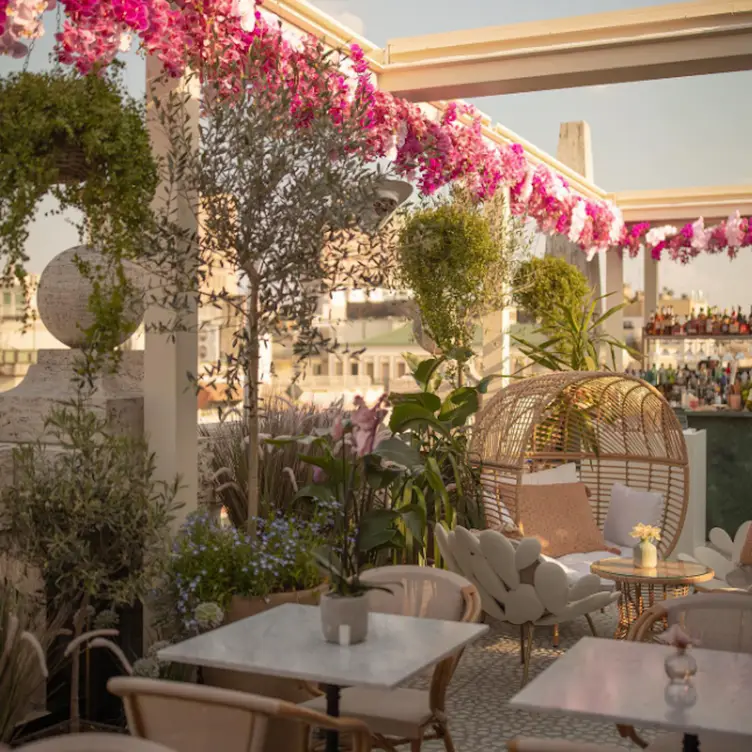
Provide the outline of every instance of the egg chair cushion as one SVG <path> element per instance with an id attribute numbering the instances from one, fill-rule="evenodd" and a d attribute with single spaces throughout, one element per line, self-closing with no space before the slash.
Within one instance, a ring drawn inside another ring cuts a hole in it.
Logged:
<path id="1" fill-rule="evenodd" d="M 543 554 L 555 558 L 569 554 L 606 550 L 607 546 L 602 533 L 595 522 L 584 483 L 566 483 L 562 484 L 521 486 L 518 490 L 519 528 L 526 537 L 535 537 L 540 541 Z"/>
<path id="2" fill-rule="evenodd" d="M 634 546 L 639 541 L 631 536 L 632 529 L 638 524 L 659 525 L 663 504 L 663 498 L 662 494 L 629 487 L 620 483 L 613 483 L 610 502 L 604 524 L 603 534 L 606 539 L 620 546 Z"/>

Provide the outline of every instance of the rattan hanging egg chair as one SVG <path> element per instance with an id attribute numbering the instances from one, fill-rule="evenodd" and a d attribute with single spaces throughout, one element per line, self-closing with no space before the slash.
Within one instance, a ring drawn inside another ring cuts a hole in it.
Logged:
<path id="1" fill-rule="evenodd" d="M 471 451 L 482 462 L 486 525 L 497 528 L 518 523 L 518 496 L 524 474 L 568 463 L 576 463 L 581 480 L 587 487 L 594 516 L 599 527 L 603 528 L 614 483 L 621 483 L 632 488 L 660 493 L 664 500 L 661 518 L 662 537 L 658 545 L 659 553 L 665 558 L 673 550 L 683 526 L 688 498 L 688 459 L 682 429 L 671 407 L 655 388 L 638 378 L 607 372 L 556 372 L 515 382 L 494 396 L 480 411 L 474 430 Z"/>

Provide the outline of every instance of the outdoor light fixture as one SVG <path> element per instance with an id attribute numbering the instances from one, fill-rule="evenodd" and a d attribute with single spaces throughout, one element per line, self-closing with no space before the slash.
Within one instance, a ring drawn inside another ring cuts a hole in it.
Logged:
<path id="1" fill-rule="evenodd" d="M 364 212 L 361 222 L 363 229 L 373 231 L 381 229 L 389 220 L 397 209 L 409 199 L 413 191 L 412 185 L 407 181 L 392 179 L 382 179 L 376 190 L 377 195 L 370 210 Z"/>

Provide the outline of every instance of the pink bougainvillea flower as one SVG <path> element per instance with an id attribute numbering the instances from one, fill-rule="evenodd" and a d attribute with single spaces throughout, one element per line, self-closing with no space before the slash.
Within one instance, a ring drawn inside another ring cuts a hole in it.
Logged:
<path id="1" fill-rule="evenodd" d="M 282 87 L 292 91 L 291 115 L 297 127 L 308 130 L 320 116 L 341 124 L 355 112 L 366 135 L 365 159 L 373 161 L 389 156 L 397 173 L 414 183 L 426 197 L 457 181 L 463 184 L 480 200 L 488 199 L 501 189 L 509 189 L 511 213 L 531 218 L 542 233 L 560 233 L 576 243 L 589 257 L 619 245 L 633 257 L 643 249 L 658 259 L 665 251 L 672 259 L 684 262 L 701 252 L 737 254 L 739 248 L 752 244 L 752 222 L 737 215 L 711 229 L 697 222 L 681 228 L 652 228 L 644 222 L 627 229 L 617 206 L 607 200 L 582 197 L 560 176 L 543 164 L 531 165 L 521 144 L 498 144 L 489 138 L 480 115 L 472 106 L 461 102 L 447 103 L 437 118 L 429 116 L 420 106 L 376 89 L 365 52 L 357 43 L 350 47 L 348 65 L 321 75 L 314 62 L 325 52 L 317 39 L 290 30 L 282 31 L 276 19 L 261 12 L 261 0 L 61 0 L 66 20 L 57 37 L 56 55 L 62 63 L 72 65 L 82 74 L 104 69 L 134 38 L 144 53 L 156 57 L 170 76 L 179 77 L 188 69 L 198 71 L 213 101 L 238 93 L 240 81 L 271 97 Z M 55 7 L 55 0 L 0 0 L 0 54 L 22 57 L 28 53 L 28 43 L 43 33 L 42 15 Z M 322 91 L 331 93 L 326 109 L 320 106 Z M 256 62 L 254 70 L 248 65 L 249 55 Z"/>

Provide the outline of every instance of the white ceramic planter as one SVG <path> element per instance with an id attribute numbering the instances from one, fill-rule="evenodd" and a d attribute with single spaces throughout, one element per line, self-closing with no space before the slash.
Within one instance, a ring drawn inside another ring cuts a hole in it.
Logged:
<path id="1" fill-rule="evenodd" d="M 657 547 L 649 541 L 641 541 L 633 548 L 633 562 L 635 567 L 644 569 L 655 568 L 658 562 Z"/>
<path id="2" fill-rule="evenodd" d="M 322 631 L 324 637 L 327 642 L 343 645 L 351 645 L 363 642 L 366 638 L 368 630 L 368 600 L 365 594 L 354 597 L 346 597 L 325 593 L 321 598 L 319 606 L 320 610 Z"/>

